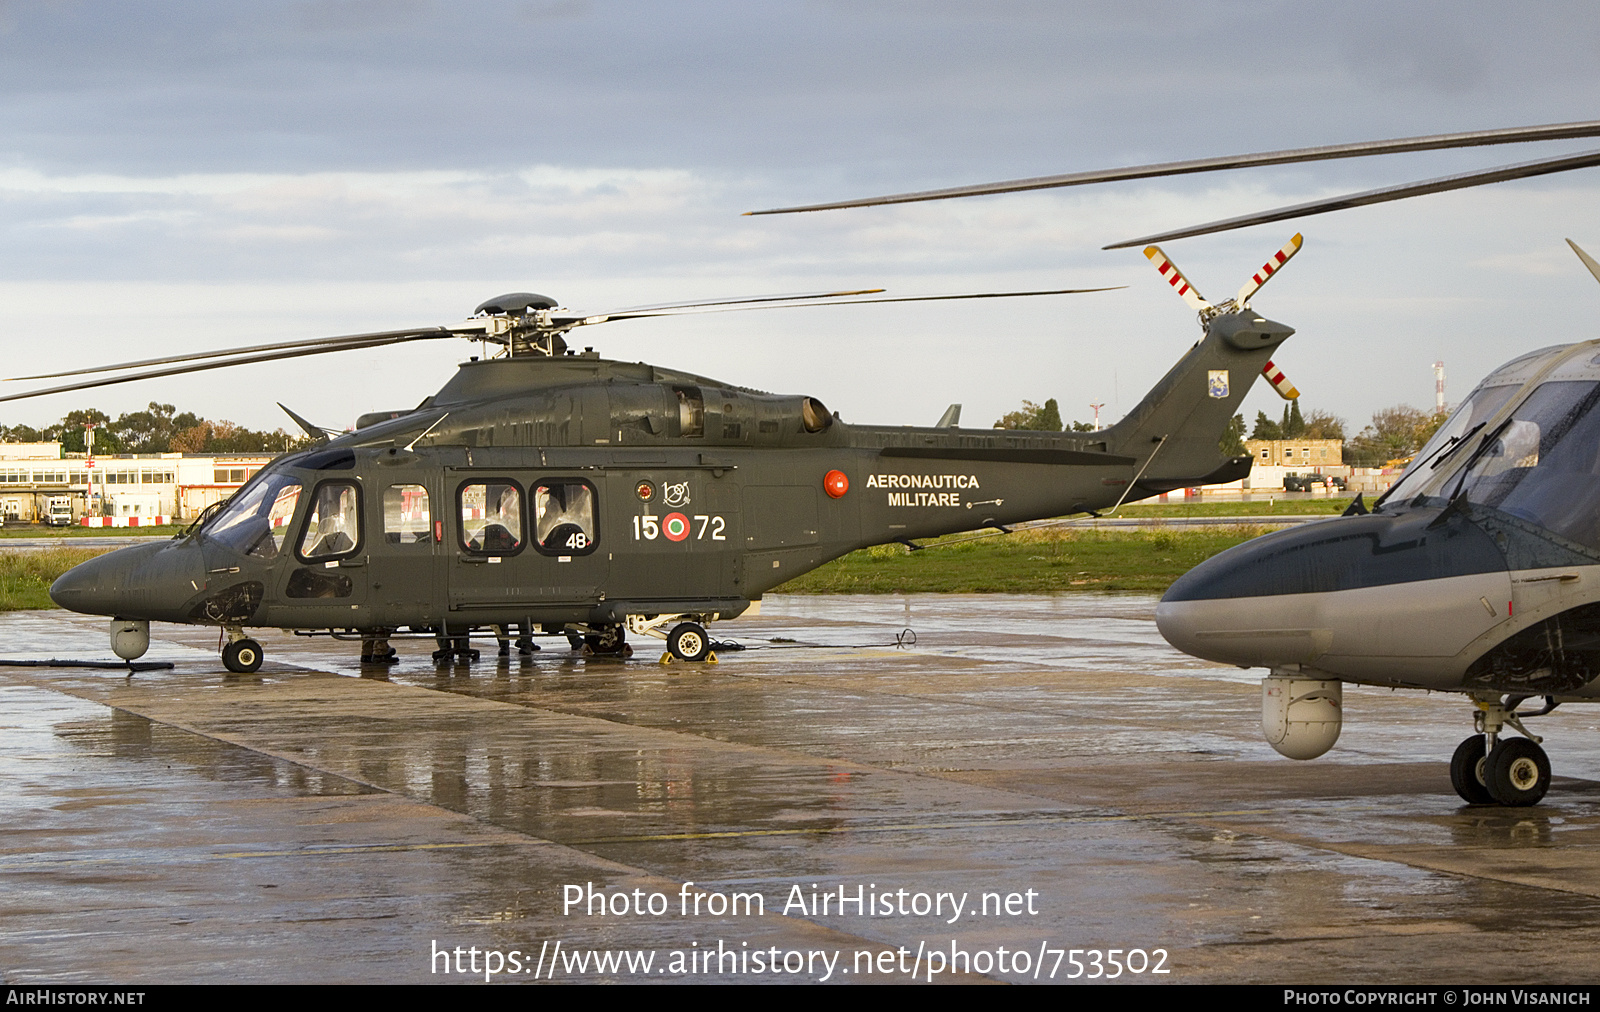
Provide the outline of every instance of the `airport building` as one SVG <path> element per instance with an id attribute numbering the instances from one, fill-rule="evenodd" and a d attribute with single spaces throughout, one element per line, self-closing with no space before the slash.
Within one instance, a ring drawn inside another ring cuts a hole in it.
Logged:
<path id="1" fill-rule="evenodd" d="M 80 453 L 64 453 L 59 442 L 41 443 L 0 443 L 0 512 L 8 522 L 49 522 L 53 514 L 59 523 L 67 516 L 75 523 L 86 517 L 189 520 L 213 503 L 232 495 L 250 476 L 278 455 L 273 453 L 221 454 L 174 453 L 97 455 L 92 458 Z"/>
<path id="2" fill-rule="evenodd" d="M 1336 439 L 1245 440 L 1245 446 L 1256 467 L 1282 467 L 1290 469 L 1317 470 L 1324 468 L 1342 466 L 1343 441 Z"/>

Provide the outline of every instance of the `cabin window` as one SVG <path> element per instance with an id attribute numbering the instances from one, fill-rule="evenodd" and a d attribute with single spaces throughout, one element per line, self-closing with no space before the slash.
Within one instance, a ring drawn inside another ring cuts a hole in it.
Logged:
<path id="1" fill-rule="evenodd" d="M 359 492 L 356 484 L 345 482 L 327 482 L 318 487 L 315 493 L 300 544 L 298 553 L 302 559 L 330 559 L 355 553 L 361 542 L 359 511 Z"/>
<path id="2" fill-rule="evenodd" d="M 470 552 L 491 555 L 511 554 L 520 550 L 523 543 L 522 533 L 521 490 L 516 484 L 508 481 L 491 481 L 464 484 L 460 489 L 461 547 Z"/>
<path id="3" fill-rule="evenodd" d="M 392 544 L 432 543 L 434 539 L 430 513 L 428 492 L 424 486 L 415 484 L 399 484 L 390 486 L 385 490 L 383 499 L 385 542 Z"/>
<path id="4" fill-rule="evenodd" d="M 569 555 L 586 554 L 594 550 L 597 528 L 594 490 L 587 482 L 575 480 L 541 482 L 535 489 L 533 495 L 536 546 L 541 553 L 553 555 Z"/>

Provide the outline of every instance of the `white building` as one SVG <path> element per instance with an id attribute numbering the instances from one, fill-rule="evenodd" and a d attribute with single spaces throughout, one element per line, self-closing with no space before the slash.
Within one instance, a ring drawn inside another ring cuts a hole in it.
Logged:
<path id="1" fill-rule="evenodd" d="M 0 511 L 6 519 L 33 523 L 44 512 L 50 496 L 71 495 L 74 519 L 84 516 L 193 518 L 204 508 L 228 496 L 277 454 L 190 454 L 180 453 L 99 455 L 91 459 L 83 454 L 63 454 L 60 443 L 0 444 Z"/>

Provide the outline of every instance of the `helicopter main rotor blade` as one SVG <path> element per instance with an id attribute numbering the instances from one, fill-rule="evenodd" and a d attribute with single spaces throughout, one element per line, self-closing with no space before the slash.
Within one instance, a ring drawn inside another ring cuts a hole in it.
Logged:
<path id="1" fill-rule="evenodd" d="M 578 325 L 628 319 L 767 309 L 800 308 L 815 306 L 848 305 L 882 303 L 984 299 L 1074 294 L 1116 290 L 1127 286 L 1111 286 L 1099 288 L 1051 290 L 894 297 L 871 299 L 852 298 L 829 301 L 816 301 L 791 304 L 730 305 L 616 314 L 582 320 Z"/>
<path id="2" fill-rule="evenodd" d="M 615 317 L 619 314 L 675 309 L 754 303 L 783 302 L 852 296 L 878 293 L 885 290 L 880 288 L 744 297 L 733 297 L 635 306 L 597 313 L 576 313 L 567 311 L 561 316 L 552 315 L 553 322 L 568 322 L 574 319 L 583 320 L 598 316 Z"/>
<path id="3" fill-rule="evenodd" d="M 1118 249 L 1247 227 L 1255 225 L 1452 190 L 1600 165 L 1600 150 L 1521 163 L 1344 195 L 1250 214 L 1110 244 L 1102 249 Z"/>
<path id="4" fill-rule="evenodd" d="M 1028 178 L 843 201 L 745 212 L 746 216 L 794 213 L 936 200 L 1253 167 L 1419 151 L 1600 136 L 1600 121 L 1580 122 L 1434 135 L 1150 164 L 1120 168 Z"/>
<path id="5" fill-rule="evenodd" d="M 334 346 L 323 344 L 319 346 L 294 348 L 226 359 L 195 363 L 111 377 L 106 377 L 0 397 L 0 402 L 5 402 L 147 379 L 166 377 L 200 371 L 350 350 L 364 349 L 399 343 L 409 339 L 421 339 L 452 335 L 445 333 L 421 333 L 410 331 L 399 337 L 368 338 Z"/>
<path id="6" fill-rule="evenodd" d="M 355 347 L 367 346 L 365 342 L 379 343 L 412 339 L 457 336 L 461 330 L 442 327 L 432 327 L 327 337 L 250 346 L 147 359 L 47 374 L 6 378 L 5 382 L 47 379 L 152 366 L 254 353 L 303 348 L 329 347 L 329 350 L 343 350 L 347 346 Z"/>

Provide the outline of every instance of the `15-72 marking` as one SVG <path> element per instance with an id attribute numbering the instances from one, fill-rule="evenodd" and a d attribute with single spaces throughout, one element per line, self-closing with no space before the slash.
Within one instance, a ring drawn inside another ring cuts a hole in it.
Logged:
<path id="1" fill-rule="evenodd" d="M 725 541 L 725 518 L 719 515 L 694 515 L 692 519 L 696 530 L 695 540 Z M 655 540 L 661 536 L 661 519 L 651 515 L 640 516 L 636 515 L 633 519 L 633 540 Z M 680 536 L 669 540 L 686 540 Z"/>

